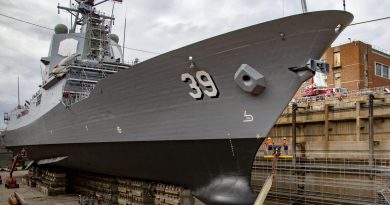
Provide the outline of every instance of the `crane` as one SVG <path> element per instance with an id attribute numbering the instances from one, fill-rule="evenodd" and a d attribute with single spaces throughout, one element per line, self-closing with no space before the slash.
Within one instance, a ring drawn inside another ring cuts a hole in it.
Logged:
<path id="1" fill-rule="evenodd" d="M 15 169 L 18 162 L 23 161 L 26 157 L 26 152 L 24 148 L 20 151 L 20 152 L 15 154 L 12 160 L 12 164 L 10 168 L 10 176 L 5 179 L 5 187 L 9 189 L 15 188 L 19 188 L 19 185 L 16 180 L 13 176 L 13 173 Z"/>

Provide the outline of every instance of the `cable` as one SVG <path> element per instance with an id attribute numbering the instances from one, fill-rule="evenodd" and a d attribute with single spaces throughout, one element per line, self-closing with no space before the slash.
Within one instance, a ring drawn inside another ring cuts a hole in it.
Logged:
<path id="1" fill-rule="evenodd" d="M 361 24 L 373 22 L 383 20 L 390 19 L 390 15 L 389 17 L 387 17 L 375 19 L 364 21 L 350 24 L 349 26 L 352 26 Z"/>
<path id="2" fill-rule="evenodd" d="M 40 25 L 27 21 L 17 18 L 13 17 L 0 13 L 0 17 L 1 16 L 11 19 L 28 24 L 41 28 L 48 30 L 53 31 L 53 29 Z M 376 19 L 369 20 L 355 23 L 352 23 L 346 27 L 351 26 L 368 23 L 379 21 L 383 20 L 390 19 L 390 15 L 389 17 L 385 17 Z M 135 51 L 142 52 L 146 53 L 159 55 L 162 54 L 157 52 L 151 51 L 135 48 L 128 47 L 124 47 L 124 48 Z M 81 36 L 76 36 L 79 37 Z"/>
<path id="3" fill-rule="evenodd" d="M 17 21 L 31 25 L 44 29 L 52 31 L 54 31 L 54 29 L 40 25 L 27 21 L 17 18 L 13 17 L 0 13 L 0 17 L 1 16 Z M 155 51 L 149 51 L 141 49 L 134 48 L 128 47 L 125 46 L 124 48 L 135 51 L 142 52 L 146 53 L 159 55 L 163 53 L 153 52 Z M 85 38 L 86 37 L 77 36 L 77 37 L 81 38 Z M 69 35 L 72 35 L 70 32 Z M 77 35 L 74 35 L 72 36 L 76 36 Z"/>
<path id="4" fill-rule="evenodd" d="M 28 24 L 39 27 L 45 29 L 50 30 L 52 31 L 53 29 L 43 26 L 30 22 L 20 19 L 13 17 L 0 13 L 0 17 L 1 16 L 12 19 L 18 21 Z"/>
<path id="5" fill-rule="evenodd" d="M 144 50 L 135 48 L 130 48 L 125 46 L 123 47 L 130 50 L 137 51 L 147 53 L 160 55 L 161 54 L 163 53 L 159 53 L 157 52 Z"/>

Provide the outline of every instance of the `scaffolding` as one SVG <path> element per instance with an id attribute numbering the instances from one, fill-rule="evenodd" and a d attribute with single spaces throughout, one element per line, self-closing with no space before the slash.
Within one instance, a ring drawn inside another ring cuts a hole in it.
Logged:
<path id="1" fill-rule="evenodd" d="M 325 204 L 329 205 L 334 204 L 356 204 L 360 205 L 375 204 L 390 204 L 390 155 L 374 155 L 374 165 L 369 164 L 370 154 L 348 153 L 336 152 L 338 153 L 310 153 L 310 157 L 303 154 L 297 154 L 296 160 L 286 159 L 279 159 L 277 168 L 276 177 L 264 204 Z M 256 191 L 260 191 L 265 181 L 270 175 L 272 167 L 272 159 L 264 158 L 264 153 L 259 151 L 254 162 L 252 172 L 252 186 Z"/>
<path id="2" fill-rule="evenodd" d="M 70 59 L 72 60 L 62 67 L 61 67 L 65 72 L 59 77 L 65 76 L 66 80 L 63 90 L 62 102 L 67 108 L 71 105 L 87 98 L 88 98 L 95 85 L 102 79 L 121 70 L 130 68 L 132 65 L 124 64 L 124 60 L 113 54 L 115 53 L 111 46 L 113 36 L 111 32 L 114 19 L 113 15 L 107 16 L 103 13 L 96 10 L 96 5 L 106 2 L 107 1 L 102 1 L 96 4 L 92 1 L 76 1 L 78 5 L 69 8 L 58 5 L 57 8 L 68 12 L 73 16 L 75 16 L 75 20 L 70 33 L 74 33 L 79 26 L 81 38 L 85 40 L 84 41 L 82 52 Z M 60 79 L 57 75 L 56 82 Z"/>
<path id="3" fill-rule="evenodd" d="M 104 14 L 100 15 L 94 13 L 90 13 L 88 19 L 89 19 L 87 27 L 88 29 L 87 33 L 90 34 L 86 37 L 90 42 L 90 51 L 87 56 L 88 58 L 92 59 L 96 59 L 100 61 L 102 61 L 103 60 L 105 56 L 111 56 L 110 51 L 110 35 L 111 31 L 112 19 L 108 18 L 103 15 Z"/>
<path id="4" fill-rule="evenodd" d="M 116 73 L 121 70 L 130 68 L 130 66 L 126 64 L 120 63 L 116 63 L 98 62 L 94 63 L 90 61 L 77 60 L 67 67 L 66 83 L 63 89 L 63 102 L 67 107 L 82 100 L 88 98 L 91 92 L 94 88 L 97 83 L 102 79 L 106 78 L 108 75 Z"/>

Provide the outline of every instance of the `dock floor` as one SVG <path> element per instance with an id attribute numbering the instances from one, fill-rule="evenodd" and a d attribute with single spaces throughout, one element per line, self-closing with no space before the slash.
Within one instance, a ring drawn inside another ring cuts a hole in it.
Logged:
<path id="1" fill-rule="evenodd" d="M 27 174 L 28 170 L 24 170 L 20 171 L 15 171 L 13 174 L 19 184 L 20 188 L 16 189 L 7 189 L 4 185 L 6 176 L 9 176 L 9 172 L 0 171 L 1 178 L 3 182 L 0 186 L 0 205 L 8 205 L 8 198 L 15 192 L 17 192 L 23 196 L 26 201 L 29 205 L 79 205 L 78 200 L 78 195 L 74 194 L 61 195 L 53 196 L 47 196 L 38 191 L 37 189 L 29 187 L 23 184 L 22 183 L 22 177 Z M 195 198 L 195 205 L 205 205 Z"/>
<path id="2" fill-rule="evenodd" d="M 28 172 L 25 170 L 21 171 L 17 171 L 13 174 L 16 178 L 20 188 L 16 189 L 8 189 L 4 187 L 5 179 L 10 173 L 2 171 L 0 173 L 3 182 L 0 186 L 0 204 L 4 205 L 8 204 L 8 199 L 15 191 L 21 194 L 29 205 L 79 205 L 78 200 L 78 195 L 65 195 L 51 196 L 47 196 L 38 191 L 37 189 L 31 188 L 23 184 L 22 183 L 22 177 Z"/>

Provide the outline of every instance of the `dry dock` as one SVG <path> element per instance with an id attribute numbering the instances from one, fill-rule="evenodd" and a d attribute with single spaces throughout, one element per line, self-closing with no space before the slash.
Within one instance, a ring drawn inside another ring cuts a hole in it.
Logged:
<path id="1" fill-rule="evenodd" d="M 2 183 L 0 187 L 0 205 L 8 204 L 8 198 L 16 192 L 23 196 L 24 200 L 30 205 L 80 205 L 79 200 L 79 194 L 82 195 L 83 203 L 90 205 L 94 204 L 109 205 L 126 205 L 130 204 L 135 205 L 151 205 L 155 204 L 160 205 L 205 205 L 201 202 L 191 196 L 187 196 L 183 197 L 183 190 L 178 186 L 162 184 L 156 184 L 154 196 L 149 195 L 150 182 L 146 182 L 109 176 L 92 174 L 93 173 L 75 172 L 70 170 L 60 171 L 56 168 L 39 168 L 39 172 L 34 173 L 37 169 L 32 169 L 13 172 L 20 187 L 16 189 L 6 189 Z M 58 179 L 63 179 L 62 173 L 66 173 L 66 186 L 67 194 L 58 186 Z M 6 177 L 9 176 L 9 172 L 2 171 L 0 173 L 4 183 Z M 190 202 L 182 199 L 186 199 L 191 198 Z M 99 203 L 99 197 L 103 200 Z"/>
<path id="2" fill-rule="evenodd" d="M 269 134 L 276 144 L 281 143 L 283 136 L 288 139 L 290 147 L 288 154 L 296 158 L 279 159 L 274 184 L 264 204 L 270 205 L 295 204 L 324 204 L 328 205 L 337 204 L 390 204 L 390 95 L 380 89 L 354 93 L 343 99 L 302 99 L 298 101 L 295 120 L 291 106 L 287 107 Z M 68 205 L 79 204 L 77 194 L 69 195 L 46 196 L 35 188 L 28 187 L 22 183 L 22 176 L 27 174 L 27 171 L 19 171 L 15 173 L 21 188 L 8 190 L 1 184 L 0 191 L 0 204 L 7 204 L 8 197 L 16 191 L 24 196 L 30 205 L 40 204 L 61 204 Z M 259 150 L 253 165 L 251 183 L 254 190 L 259 191 L 265 180 L 272 172 L 272 158 L 266 158 L 265 146 L 262 146 Z M 110 180 L 99 177 L 92 177 L 85 176 L 81 173 L 72 173 L 67 179 L 76 192 L 93 187 L 106 187 L 99 182 Z M 118 194 L 118 202 L 122 201 L 126 204 L 135 198 L 130 196 L 129 188 L 141 187 L 138 182 L 130 179 L 116 179 L 117 187 L 110 190 Z M 370 115 L 370 103 L 367 93 L 373 93 L 373 111 Z M 291 145 L 295 135 L 296 149 L 294 153 Z M 9 172 L 1 172 L 3 181 Z M 195 205 L 202 205 L 200 201 L 196 201 Z M 295 126 L 296 133 L 291 132 Z M 282 156 L 287 154 L 282 151 Z M 160 197 L 164 197 L 163 193 Z"/>
<path id="3" fill-rule="evenodd" d="M 290 159 L 278 159 L 277 175 L 272 188 L 266 200 L 270 204 L 377 204 L 390 204 L 390 94 L 383 88 L 355 92 L 341 99 L 334 98 L 328 99 L 308 98 L 298 100 L 295 120 L 292 106 L 287 107 L 268 136 L 272 138 L 276 144 L 281 144 L 283 136 L 288 139 L 290 148 L 289 154 L 297 157 Z M 264 181 L 271 174 L 272 159 L 264 158 L 266 147 L 262 146 L 257 155 L 252 171 L 252 185 L 255 190 L 260 190 Z M 372 114 L 370 114 L 370 104 L 369 94 L 373 94 L 372 103 Z M 296 148 L 295 155 L 292 148 L 295 135 Z"/>
<path id="4" fill-rule="evenodd" d="M 304 153 L 309 154 L 317 151 L 322 152 L 326 151 L 329 152 L 349 152 L 360 153 L 362 152 L 369 153 L 369 103 L 368 96 L 359 96 L 359 95 L 341 100 L 305 101 L 298 103 L 298 107 L 296 121 L 296 131 L 297 153 Z M 374 95 L 373 108 L 373 138 L 374 152 L 377 154 L 390 154 L 390 94 L 378 94 Z M 292 141 L 292 109 L 290 105 L 281 116 L 274 127 L 268 135 L 277 141 L 284 137 L 288 137 Z"/>
<path id="5" fill-rule="evenodd" d="M 6 189 L 2 183 L 0 189 L 0 205 L 4 205 L 8 204 L 8 198 L 15 192 L 20 193 L 25 199 L 29 205 L 79 205 L 78 200 L 78 196 L 74 195 L 47 196 L 40 192 L 36 189 L 31 188 L 21 183 L 22 181 L 22 177 L 27 174 L 27 171 L 17 171 L 13 173 L 21 187 L 17 189 Z M 3 180 L 3 184 L 6 177 L 9 176 L 9 172 L 2 171 L 0 174 Z"/>

